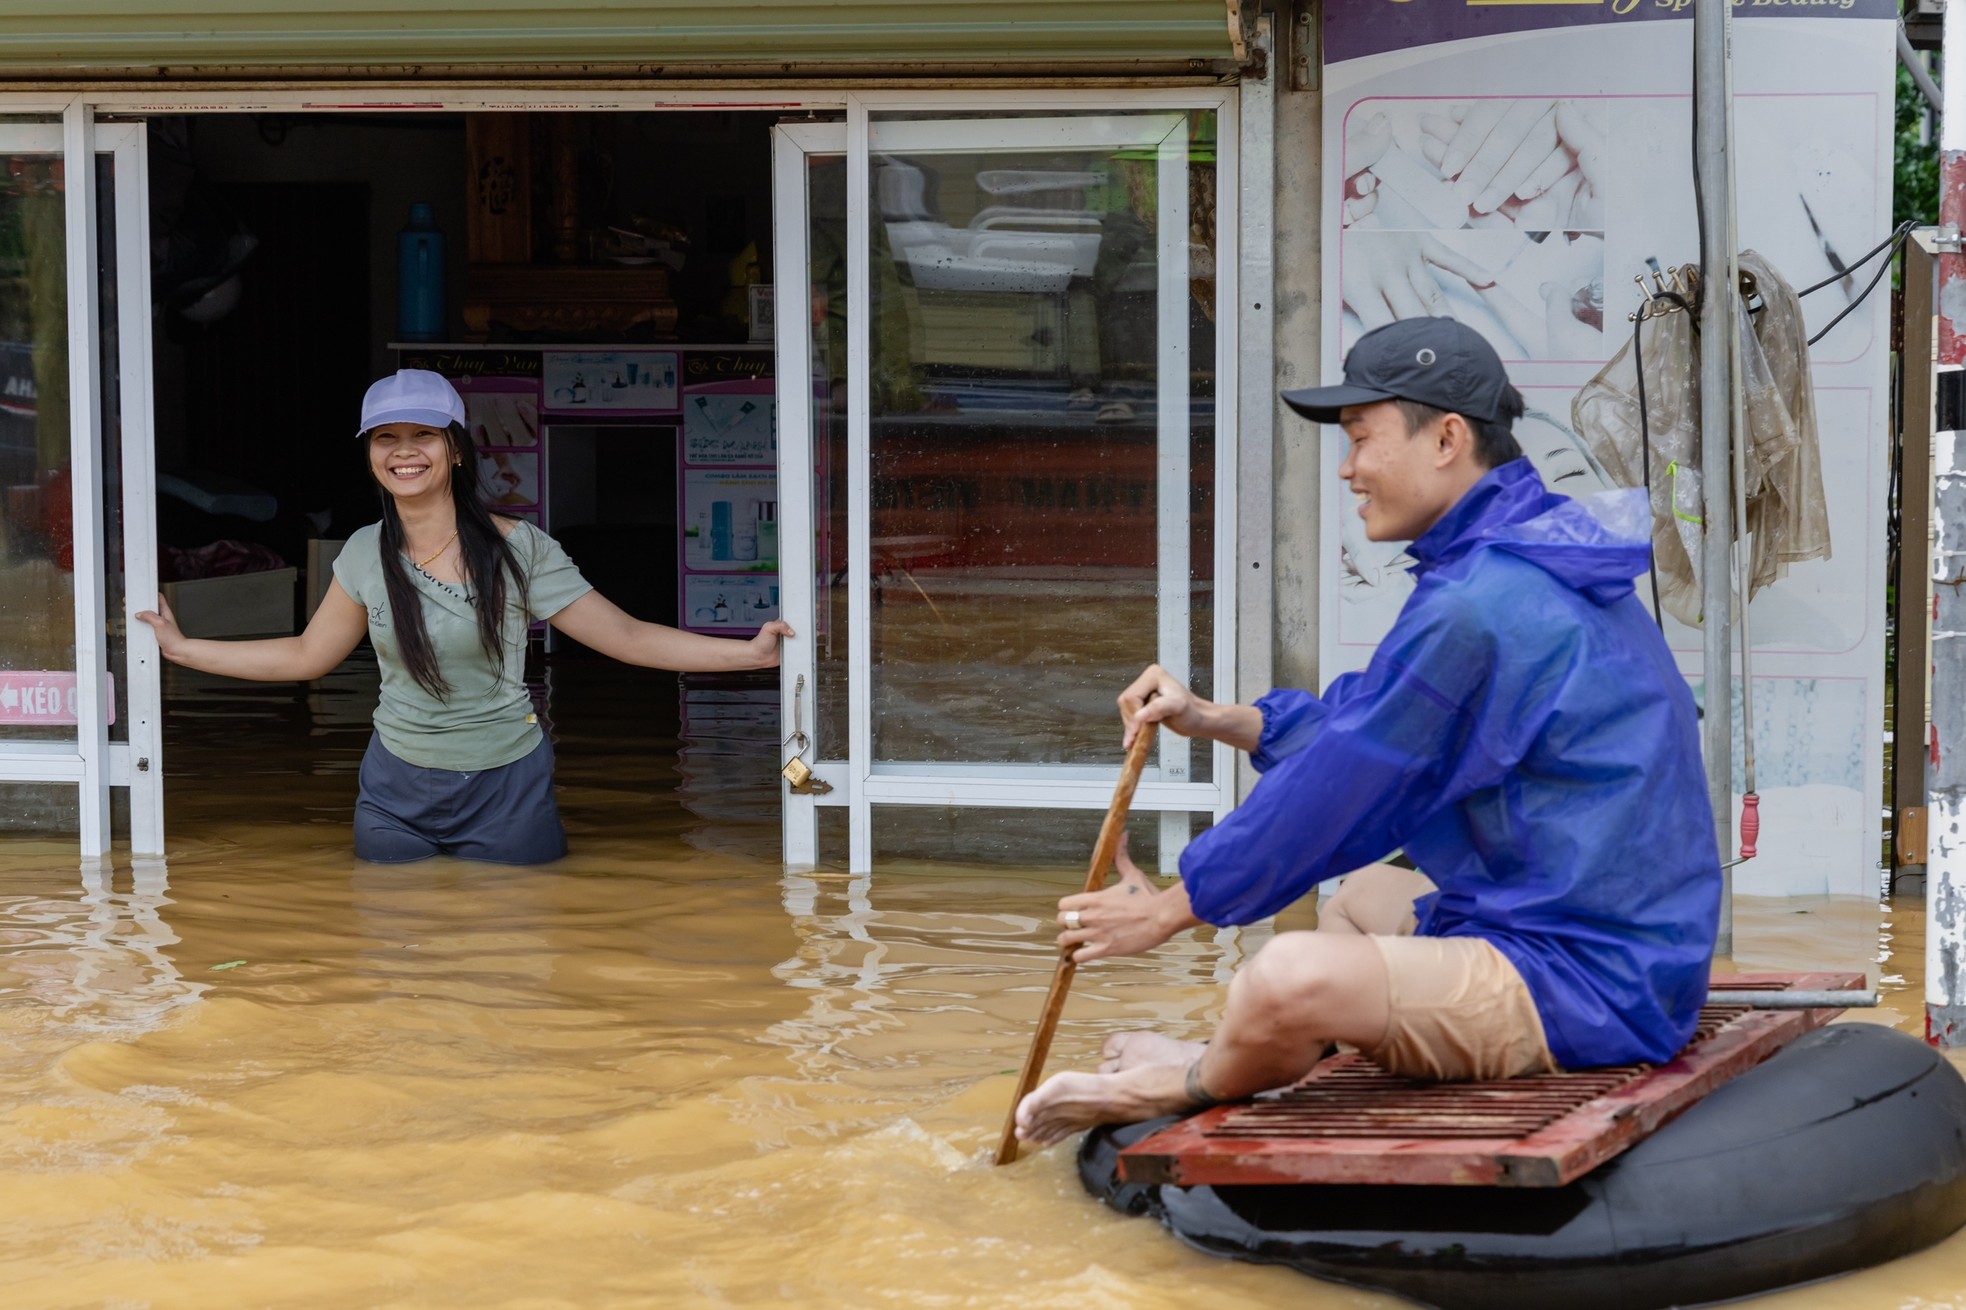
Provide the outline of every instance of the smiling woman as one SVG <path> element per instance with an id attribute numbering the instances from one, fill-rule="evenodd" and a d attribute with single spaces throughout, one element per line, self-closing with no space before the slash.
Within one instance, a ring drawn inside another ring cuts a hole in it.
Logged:
<path id="1" fill-rule="evenodd" d="M 382 672 L 374 734 L 362 765 L 355 834 L 356 855 L 376 862 L 407 862 L 442 853 L 496 863 L 529 864 L 557 859 L 568 847 L 552 790 L 553 748 L 538 724 L 522 679 L 528 624 L 542 619 L 590 648 L 632 665 L 681 671 L 726 671 L 775 667 L 790 626 L 773 620 L 748 642 L 703 636 L 633 619 L 593 590 L 554 540 L 529 523 L 492 514 L 474 475 L 478 460 L 459 394 L 441 375 L 421 370 L 403 370 L 372 385 L 364 399 L 358 435 L 381 496 L 382 520 L 353 534 L 335 563 L 334 578 L 317 613 L 300 636 L 236 643 L 185 638 L 166 604 L 137 615 L 154 629 L 166 658 L 208 672 L 264 682 L 323 677 L 369 636 Z"/>

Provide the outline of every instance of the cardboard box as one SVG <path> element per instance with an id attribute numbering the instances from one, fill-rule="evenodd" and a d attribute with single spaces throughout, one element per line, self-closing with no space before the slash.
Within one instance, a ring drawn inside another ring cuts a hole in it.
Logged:
<path id="1" fill-rule="evenodd" d="M 310 539 L 307 544 L 304 615 L 309 622 L 318 609 L 333 578 L 333 564 L 346 543 L 344 539 Z"/>
<path id="2" fill-rule="evenodd" d="M 295 633 L 295 593 L 298 571 L 291 567 L 241 575 L 167 583 L 162 590 L 185 635 L 198 638 L 288 635 Z"/>

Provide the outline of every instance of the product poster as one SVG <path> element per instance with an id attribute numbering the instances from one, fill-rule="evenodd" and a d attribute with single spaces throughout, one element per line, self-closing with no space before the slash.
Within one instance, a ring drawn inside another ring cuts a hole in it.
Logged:
<path id="1" fill-rule="evenodd" d="M 450 379 L 464 401 L 467 425 L 480 450 L 537 447 L 540 443 L 540 385 L 537 377 L 487 376 L 461 376 Z"/>
<path id="2" fill-rule="evenodd" d="M 480 477 L 487 501 L 497 509 L 536 508 L 543 500 L 541 493 L 541 459 L 538 451 L 511 451 L 497 450 L 481 452 L 479 457 Z"/>
<path id="3" fill-rule="evenodd" d="M 730 354 L 691 355 L 681 403 L 682 423 L 678 444 L 682 534 L 679 625 L 692 631 L 753 631 L 778 615 L 777 441 L 775 387 L 771 378 L 754 372 L 767 358 Z"/>
<path id="4" fill-rule="evenodd" d="M 777 459 L 776 400 L 771 382 L 758 383 L 743 382 L 691 388 L 683 408 L 683 461 L 686 466 L 775 466 Z"/>
<path id="5" fill-rule="evenodd" d="M 1668 5 L 1511 5 L 1332 0 L 1324 8 L 1324 380 L 1339 381 L 1344 351 L 1366 330 L 1397 318 L 1448 313 L 1494 343 L 1529 406 L 1517 438 L 1554 491 L 1583 496 L 1616 484 L 1571 414 L 1574 396 L 1630 338 L 1641 273 L 1700 261 L 1691 148 L 1692 8 Z M 1874 895 L 1880 835 L 1889 279 L 1810 351 L 1829 548 L 1758 592 L 1751 607 L 1761 836 L 1759 857 L 1734 869 L 1737 893 Z M 1733 32 L 1739 240 L 1797 289 L 1829 280 L 1802 304 L 1813 333 L 1861 293 L 1875 266 L 1845 271 L 1890 232 L 1896 10 L 1879 0 L 1807 9 L 1809 16 L 1737 4 Z M 1364 666 L 1411 590 L 1400 545 L 1367 542 L 1338 473 L 1344 438 L 1325 428 L 1321 677 Z M 1668 642 L 1700 695 L 1701 632 L 1667 619 Z M 1735 791 L 1744 786 L 1737 743 Z"/>
<path id="6" fill-rule="evenodd" d="M 535 376 L 454 371 L 449 378 L 465 404 L 466 422 L 478 451 L 478 475 L 485 499 L 499 514 L 540 522 L 545 501 L 546 462 L 544 456 L 539 379 Z M 457 368 L 459 359 L 444 361 Z"/>
<path id="7" fill-rule="evenodd" d="M 542 362 L 544 406 L 551 414 L 576 416 L 597 413 L 626 417 L 674 414 L 677 410 L 679 369 L 677 353 L 667 351 L 618 350 L 601 352 L 545 352 Z"/>
<path id="8" fill-rule="evenodd" d="M 755 632 L 766 622 L 779 617 L 778 587 L 775 573 L 767 576 L 691 574 L 684 577 L 684 625 L 694 630 Z"/>
<path id="9" fill-rule="evenodd" d="M 776 489 L 776 469 L 685 469 L 681 476 L 681 627 L 704 630 L 756 629 L 764 622 L 778 617 Z"/>

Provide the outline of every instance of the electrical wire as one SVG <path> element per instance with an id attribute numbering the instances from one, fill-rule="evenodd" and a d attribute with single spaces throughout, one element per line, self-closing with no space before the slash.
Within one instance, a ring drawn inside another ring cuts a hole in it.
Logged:
<path id="1" fill-rule="evenodd" d="M 1905 220 L 1892 233 L 1853 264 L 1808 287 L 1797 291 L 1798 298 L 1811 294 L 1849 276 L 1887 248 L 1903 240 L 1905 236 L 1916 224 L 1916 220 Z"/>
<path id="2" fill-rule="evenodd" d="M 1698 240 L 1699 267 L 1704 273 L 1708 246 L 1708 239 L 1700 164 L 1699 65 L 1699 43 L 1696 38 L 1692 43 L 1691 97 L 1691 136 L 1689 157 L 1692 162 L 1692 179 Z M 1688 23 L 1689 31 L 1693 25 Z"/>
<path id="3" fill-rule="evenodd" d="M 1642 311 L 1634 321 L 1633 340 L 1633 354 L 1637 383 L 1637 396 L 1641 443 L 1643 485 L 1647 495 L 1648 521 L 1652 512 L 1652 463 L 1641 339 L 1645 315 Z M 1655 621 L 1663 635 L 1664 627 L 1655 558 L 1648 569 Z"/>
<path id="4" fill-rule="evenodd" d="M 1860 293 L 1819 331 L 1808 339 L 1807 344 L 1812 347 L 1821 340 L 1865 300 L 1891 268 L 1897 247 L 1904 241 L 1915 224 L 1914 220 L 1907 220 L 1896 228 L 1891 235 L 1848 269 L 1796 294 L 1804 296 L 1844 277 L 1889 248 L 1893 253 L 1881 261 L 1876 272 Z"/>

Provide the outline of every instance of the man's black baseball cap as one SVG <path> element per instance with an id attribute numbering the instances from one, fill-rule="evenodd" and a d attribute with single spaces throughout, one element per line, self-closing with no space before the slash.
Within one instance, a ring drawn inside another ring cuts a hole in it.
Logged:
<path id="1" fill-rule="evenodd" d="M 1450 317 L 1419 317 L 1400 320 L 1367 333 L 1356 342 L 1344 361 L 1344 382 L 1340 385 L 1283 391 L 1281 396 L 1296 412 L 1319 423 L 1338 423 L 1341 408 L 1395 399 L 1412 401 L 1490 423 L 1501 417 L 1503 400 L 1511 384 L 1498 354 L 1478 332 Z"/>

